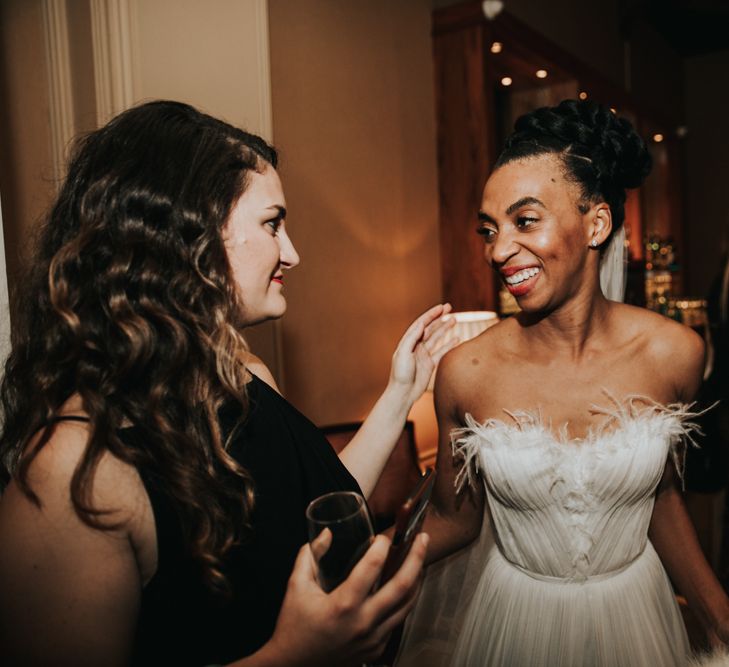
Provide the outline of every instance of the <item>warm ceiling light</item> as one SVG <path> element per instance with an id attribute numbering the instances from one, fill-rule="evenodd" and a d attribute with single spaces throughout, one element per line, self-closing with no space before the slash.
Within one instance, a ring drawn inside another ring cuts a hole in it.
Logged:
<path id="1" fill-rule="evenodd" d="M 536 77 L 540 79 L 544 79 L 547 78 L 548 74 L 547 70 L 543 69 L 540 69 L 536 71 Z"/>
<path id="2" fill-rule="evenodd" d="M 501 53 L 503 46 L 501 42 L 497 41 L 493 42 L 490 48 L 491 53 L 496 54 Z"/>
<path id="3" fill-rule="evenodd" d="M 501 84 L 504 86 L 509 86 L 511 85 L 513 81 L 511 77 L 506 76 L 501 79 Z"/>
<path id="4" fill-rule="evenodd" d="M 588 96 L 586 92 L 583 91 L 579 93 L 579 99 L 582 100 L 586 100 Z"/>
<path id="5" fill-rule="evenodd" d="M 614 114 L 618 113 L 617 112 L 616 108 L 612 107 L 610 107 L 610 111 Z"/>
<path id="6" fill-rule="evenodd" d="M 657 133 L 653 135 L 653 140 L 654 142 L 659 143 L 663 141 L 664 139 L 664 135 L 660 133 Z"/>

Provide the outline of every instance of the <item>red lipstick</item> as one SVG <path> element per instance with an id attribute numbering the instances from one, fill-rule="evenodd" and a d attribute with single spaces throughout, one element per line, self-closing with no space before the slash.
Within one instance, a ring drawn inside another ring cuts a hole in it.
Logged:
<path id="1" fill-rule="evenodd" d="M 539 269 L 538 265 L 523 265 L 519 266 L 507 267 L 500 269 L 502 280 L 507 289 L 514 297 L 518 297 L 526 295 L 534 286 L 541 273 L 541 269 L 534 275 L 527 278 L 516 284 L 508 284 L 506 278 L 525 270 L 534 268 Z"/>
<path id="2" fill-rule="evenodd" d="M 516 266 L 506 267 L 499 269 L 500 275 L 507 277 L 526 269 L 533 268 L 540 268 L 535 264 L 530 265 L 522 265 Z"/>

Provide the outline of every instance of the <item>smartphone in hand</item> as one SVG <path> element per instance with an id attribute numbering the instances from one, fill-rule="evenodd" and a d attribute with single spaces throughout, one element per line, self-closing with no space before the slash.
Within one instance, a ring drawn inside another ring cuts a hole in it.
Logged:
<path id="1" fill-rule="evenodd" d="M 427 469 L 407 499 L 398 510 L 395 522 L 395 530 L 391 545 L 380 579 L 380 586 L 387 582 L 397 571 L 404 561 L 412 545 L 414 539 L 420 531 L 423 523 L 435 480 L 436 474 L 433 469 Z"/>

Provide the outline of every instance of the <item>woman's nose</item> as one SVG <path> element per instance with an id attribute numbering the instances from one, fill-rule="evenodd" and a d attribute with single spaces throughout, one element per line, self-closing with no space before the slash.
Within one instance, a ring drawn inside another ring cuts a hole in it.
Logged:
<path id="1" fill-rule="evenodd" d="M 494 241 L 486 246 L 486 257 L 492 264 L 503 265 L 513 256 L 518 252 L 518 246 L 512 234 L 507 230 L 498 233 Z"/>
<path id="2" fill-rule="evenodd" d="M 280 261 L 282 266 L 286 268 L 292 268 L 298 265 L 301 259 L 285 229 L 281 229 L 279 234 L 280 248 Z"/>

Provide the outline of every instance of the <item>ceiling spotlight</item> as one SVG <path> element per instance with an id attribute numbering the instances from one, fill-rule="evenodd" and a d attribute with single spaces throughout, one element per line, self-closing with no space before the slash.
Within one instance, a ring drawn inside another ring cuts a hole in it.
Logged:
<path id="1" fill-rule="evenodd" d="M 501 53 L 503 46 L 501 42 L 495 41 L 491 45 L 490 49 L 491 53 L 496 54 Z"/>
<path id="2" fill-rule="evenodd" d="M 612 107 L 610 107 L 610 111 L 614 114 L 617 114 L 617 112 L 616 108 Z"/>
<path id="3" fill-rule="evenodd" d="M 657 133 L 653 135 L 653 140 L 654 142 L 659 143 L 663 141 L 664 139 L 664 135 L 660 133 Z"/>
<path id="4" fill-rule="evenodd" d="M 580 100 L 586 100 L 588 96 L 586 92 L 582 91 L 583 92 L 580 92 L 578 96 Z"/>
<path id="5" fill-rule="evenodd" d="M 548 74 L 547 70 L 543 69 L 540 69 L 536 71 L 536 77 L 540 79 L 544 79 L 547 78 Z"/>
<path id="6" fill-rule="evenodd" d="M 511 77 L 506 76 L 501 79 L 501 84 L 504 86 L 509 86 L 511 85 L 513 81 Z"/>
<path id="7" fill-rule="evenodd" d="M 688 135 L 688 130 L 687 126 L 683 125 L 676 127 L 676 134 L 679 138 L 683 138 Z"/>

